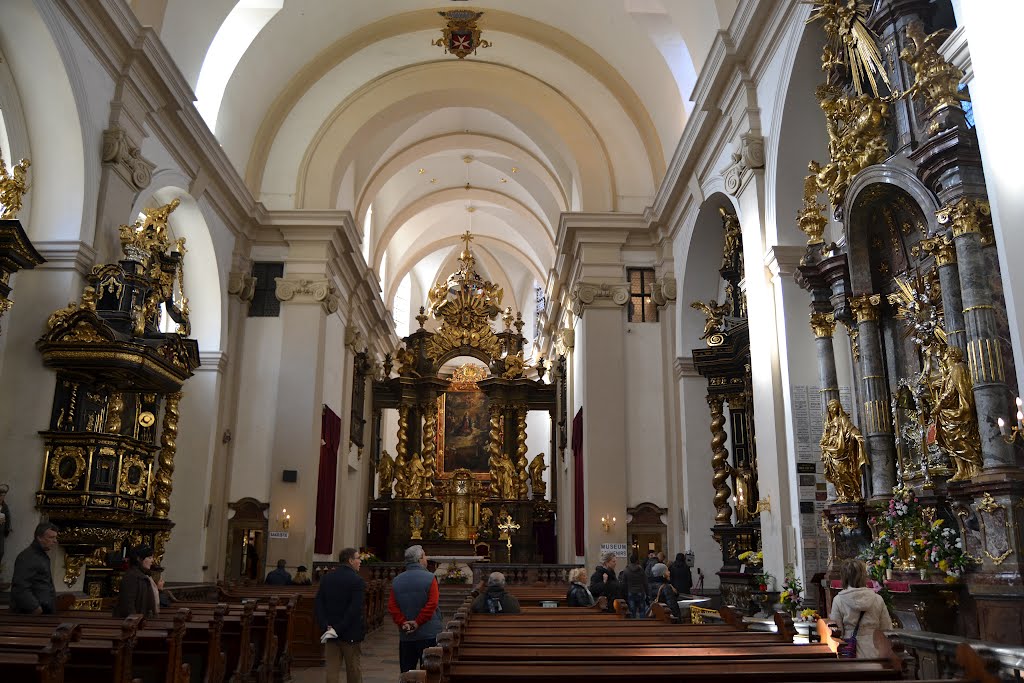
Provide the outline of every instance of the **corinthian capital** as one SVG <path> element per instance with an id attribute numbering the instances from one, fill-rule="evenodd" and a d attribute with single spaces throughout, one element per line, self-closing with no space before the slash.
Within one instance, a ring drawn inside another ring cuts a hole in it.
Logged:
<path id="1" fill-rule="evenodd" d="M 850 299 L 850 305 L 858 324 L 868 320 L 878 320 L 879 316 L 878 307 L 882 297 L 878 294 L 864 294 Z"/>
<path id="2" fill-rule="evenodd" d="M 575 315 L 581 315 L 586 307 L 605 307 L 624 306 L 629 300 L 629 289 L 626 283 L 603 283 L 581 282 L 573 286 L 570 293 L 571 307 Z"/>
<path id="3" fill-rule="evenodd" d="M 326 279 L 306 279 L 294 277 L 275 278 L 276 286 L 275 295 L 279 301 L 301 304 L 320 304 L 328 314 L 338 311 L 338 298 L 332 283 Z"/>
<path id="4" fill-rule="evenodd" d="M 832 337 L 834 333 L 836 324 L 834 313 L 825 313 L 818 312 L 810 314 L 810 325 L 814 333 L 816 338 L 821 338 Z"/>

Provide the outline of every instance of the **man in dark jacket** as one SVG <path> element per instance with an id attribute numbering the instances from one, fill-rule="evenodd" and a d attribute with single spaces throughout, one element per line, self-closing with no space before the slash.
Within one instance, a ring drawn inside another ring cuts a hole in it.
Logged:
<path id="1" fill-rule="evenodd" d="M 436 578 L 427 569 L 428 558 L 421 545 L 413 545 L 405 551 L 406 569 L 393 580 L 389 599 L 388 610 L 400 631 L 399 664 L 402 673 L 418 667 L 424 649 L 436 645 L 436 638 L 442 629 L 441 613 L 438 608 L 439 592 Z"/>
<path id="2" fill-rule="evenodd" d="M 286 561 L 283 559 L 278 559 L 276 569 L 270 571 L 265 579 L 265 585 L 287 586 L 292 584 L 292 576 L 286 570 Z"/>
<path id="3" fill-rule="evenodd" d="M 56 593 L 52 579 L 50 559 L 48 552 L 57 545 L 58 530 L 55 525 L 45 522 L 35 528 L 35 540 L 19 554 L 15 562 L 10 597 L 12 612 L 23 614 L 52 614 L 55 610 Z"/>
<path id="4" fill-rule="evenodd" d="M 505 590 L 506 583 L 504 575 L 499 572 L 492 572 L 488 578 L 486 591 L 475 599 L 471 607 L 471 612 L 476 613 L 505 614 L 517 614 L 521 612 L 520 604 L 517 599 Z"/>
<path id="5" fill-rule="evenodd" d="M 680 594 L 686 595 L 691 593 L 692 589 L 692 575 L 684 553 L 677 553 L 675 560 L 669 567 L 672 584 Z"/>
<path id="6" fill-rule="evenodd" d="M 621 588 L 626 597 L 631 618 L 642 618 L 646 613 L 647 608 L 648 584 L 647 576 L 639 564 L 637 554 L 633 553 L 629 558 L 629 563 L 620 576 Z"/>
<path id="7" fill-rule="evenodd" d="M 320 581 L 315 601 L 316 616 L 324 635 L 321 642 L 325 643 L 326 683 L 339 683 L 342 659 L 346 669 L 346 682 L 351 683 L 361 683 L 360 644 L 365 637 L 364 614 L 365 582 L 358 574 L 361 562 L 356 548 L 344 548 L 339 555 L 340 567 L 324 576 Z"/>
<path id="8" fill-rule="evenodd" d="M 605 595 L 607 602 L 606 611 L 614 611 L 614 600 L 621 597 L 620 592 L 620 585 L 615 575 L 616 556 L 612 551 L 602 555 L 602 562 L 595 570 L 590 579 L 590 590 L 595 599 Z"/>

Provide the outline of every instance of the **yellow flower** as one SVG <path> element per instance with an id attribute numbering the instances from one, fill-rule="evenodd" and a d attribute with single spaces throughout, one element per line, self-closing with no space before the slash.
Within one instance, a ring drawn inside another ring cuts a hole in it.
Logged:
<path id="1" fill-rule="evenodd" d="M 958 577 L 950 575 L 945 576 L 945 582 L 948 583 L 955 583 L 958 579 Z"/>
<path id="2" fill-rule="evenodd" d="M 891 547 L 887 548 L 887 552 L 890 556 L 894 554 L 894 548 L 890 546 Z"/>
<path id="3" fill-rule="evenodd" d="M 949 564 L 947 560 L 944 559 L 939 561 L 939 569 L 943 571 L 947 571 L 949 567 Z"/>
<path id="4" fill-rule="evenodd" d="M 936 519 L 931 525 L 931 529 L 936 529 L 943 525 L 943 520 L 941 519 Z"/>

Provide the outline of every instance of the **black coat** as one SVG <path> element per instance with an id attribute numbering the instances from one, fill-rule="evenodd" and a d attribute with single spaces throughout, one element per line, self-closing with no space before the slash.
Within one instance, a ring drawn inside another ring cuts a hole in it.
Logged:
<path id="1" fill-rule="evenodd" d="M 685 562 L 673 562 L 670 568 L 671 583 L 680 594 L 690 594 L 692 590 L 692 575 L 689 567 Z"/>
<path id="2" fill-rule="evenodd" d="M 265 577 L 265 584 L 270 585 L 287 586 L 292 584 L 292 577 L 284 568 L 275 568 Z"/>
<path id="3" fill-rule="evenodd" d="M 138 566 L 132 566 L 123 574 L 118 597 L 118 602 L 113 611 L 114 618 L 124 618 L 134 614 L 140 614 L 147 618 L 157 614 L 157 603 L 151 580 Z"/>
<path id="4" fill-rule="evenodd" d="M 518 599 L 506 592 L 503 587 L 493 586 L 489 586 L 486 591 L 478 596 L 471 605 L 471 613 L 519 614 L 521 610 Z M 496 600 L 499 607 L 492 613 L 490 608 L 489 599 Z"/>
<path id="5" fill-rule="evenodd" d="M 344 564 L 337 569 L 327 574 L 321 578 L 315 601 L 315 613 L 322 632 L 330 626 L 334 628 L 341 642 L 361 642 L 365 636 L 364 616 L 363 612 L 366 583 L 351 566 Z"/>
<path id="6" fill-rule="evenodd" d="M 611 570 L 600 564 L 591 576 L 589 588 L 595 599 L 602 596 L 607 597 L 608 611 L 614 611 L 613 601 L 622 597 L 620 584 L 617 579 L 613 570 Z M 604 575 L 608 577 L 607 581 L 604 580 Z"/>
<path id="7" fill-rule="evenodd" d="M 640 594 L 647 595 L 648 591 L 648 579 L 644 571 L 639 564 L 629 564 L 620 576 L 621 587 L 623 592 L 627 596 L 631 594 Z"/>
<path id="8" fill-rule="evenodd" d="M 34 539 L 31 544 L 19 554 L 15 562 L 10 596 L 11 612 L 29 614 L 41 606 L 43 613 L 49 614 L 55 611 L 56 593 L 51 573 L 50 556 Z"/>
<path id="9" fill-rule="evenodd" d="M 681 612 L 678 602 L 678 594 L 672 584 L 665 581 L 664 577 L 653 577 L 650 583 L 650 592 L 649 596 L 651 602 L 659 602 L 665 605 L 677 620 L 681 620 Z"/>
<path id="10" fill-rule="evenodd" d="M 568 607 L 592 607 L 596 601 L 588 591 L 587 587 L 580 583 L 573 582 L 568 590 L 566 598 Z"/>

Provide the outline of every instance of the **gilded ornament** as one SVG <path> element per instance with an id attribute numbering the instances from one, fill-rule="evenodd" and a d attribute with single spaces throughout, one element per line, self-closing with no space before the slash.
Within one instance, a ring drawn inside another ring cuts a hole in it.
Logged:
<path id="1" fill-rule="evenodd" d="M 718 333 L 723 333 L 725 323 L 724 322 L 725 317 L 731 312 L 728 303 L 720 304 L 713 300 L 709 300 L 706 304 L 701 301 L 695 301 L 690 304 L 690 307 L 701 311 L 705 314 L 706 320 L 703 333 L 699 338 L 708 342 L 708 346 L 714 346 L 710 342 L 712 336 Z"/>
<path id="2" fill-rule="evenodd" d="M 824 313 L 818 312 L 810 314 L 810 325 L 814 333 L 816 338 L 831 338 L 834 334 L 836 323 L 834 313 Z"/>
<path id="3" fill-rule="evenodd" d="M 851 531 L 857 529 L 859 525 L 856 520 L 846 515 L 840 515 L 838 519 L 839 525 L 843 528 Z"/>
<path id="4" fill-rule="evenodd" d="M 422 540 L 422 533 L 425 523 L 425 518 L 419 505 L 416 505 L 413 510 L 410 516 L 410 528 L 411 532 L 410 537 L 413 540 Z"/>
<path id="5" fill-rule="evenodd" d="M 823 235 L 828 222 L 823 213 L 826 207 L 817 200 L 819 190 L 818 175 L 821 171 L 821 166 L 812 160 L 809 165 L 810 174 L 805 177 L 804 185 L 803 206 L 797 213 L 797 224 L 800 230 L 808 236 L 808 245 L 824 244 Z"/>
<path id="6" fill-rule="evenodd" d="M 977 506 L 977 510 L 991 514 L 997 509 L 1004 507 L 995 501 L 995 500 L 989 492 L 984 492 L 981 501 Z"/>
<path id="7" fill-rule="evenodd" d="M 414 453 L 407 463 L 404 475 L 404 498 L 419 499 L 426 497 L 425 494 L 427 482 L 427 474 L 424 465 L 423 459 L 419 453 Z"/>
<path id="8" fill-rule="evenodd" d="M 166 398 L 163 424 L 161 434 L 161 449 L 159 455 L 159 467 L 155 476 L 154 489 L 154 515 L 158 518 L 167 518 L 169 513 L 176 448 L 176 439 L 178 430 L 179 404 L 183 393 L 179 391 L 168 394 Z"/>
<path id="9" fill-rule="evenodd" d="M 449 390 L 460 391 L 473 390 L 477 388 L 477 383 L 487 377 L 489 373 L 485 366 L 468 363 L 455 369 L 449 384 Z"/>
<path id="10" fill-rule="evenodd" d="M 808 18 L 807 24 L 821 19 L 828 41 L 822 55 L 822 70 L 828 73 L 839 70 L 848 72 L 857 93 L 863 94 L 866 80 L 875 96 L 879 94 L 876 76 L 887 86 L 891 88 L 884 66 L 884 62 L 877 45 L 877 39 L 867 25 L 867 16 L 871 8 L 870 4 L 856 0 L 814 0 L 815 12 Z"/>
<path id="11" fill-rule="evenodd" d="M 436 476 L 437 426 L 438 409 L 436 399 L 430 403 L 423 405 L 421 409 L 424 415 L 422 437 L 422 464 L 423 468 L 422 495 L 417 497 L 433 498 L 434 488 L 434 477 Z"/>
<path id="12" fill-rule="evenodd" d="M 838 399 L 833 399 L 828 402 L 820 444 L 824 469 L 823 473 L 826 480 L 834 485 L 837 495 L 836 502 L 841 503 L 862 501 L 860 469 L 868 463 L 864 438 L 858 428 L 854 426 Z"/>
<path id="13" fill-rule="evenodd" d="M 543 474 L 547 467 L 544 460 L 544 454 L 540 453 L 535 456 L 529 465 L 529 474 L 530 482 L 534 498 L 543 498 L 546 493 L 546 483 L 543 478 Z"/>
<path id="14" fill-rule="evenodd" d="M 506 357 L 504 363 L 505 369 L 501 376 L 505 379 L 515 379 L 523 376 L 523 372 L 525 363 L 522 351 L 515 354 L 511 354 Z"/>
<path id="15" fill-rule="evenodd" d="M 739 220 L 735 214 L 727 212 L 722 206 L 718 208 L 722 219 L 724 235 L 722 269 L 730 268 L 738 264 L 738 269 L 742 274 L 743 268 L 743 260 L 741 230 Z"/>
<path id="16" fill-rule="evenodd" d="M 937 236 L 920 240 L 918 247 L 924 252 L 934 256 L 936 265 L 940 267 L 951 265 L 956 263 L 956 253 L 955 246 L 948 235 L 937 235 Z"/>
<path id="17" fill-rule="evenodd" d="M 10 220 L 16 218 L 22 207 L 23 197 L 28 188 L 27 181 L 27 171 L 32 163 L 27 159 L 23 159 L 9 169 L 0 155 L 0 206 L 4 207 L 0 215 L 0 219 Z"/>
<path id="18" fill-rule="evenodd" d="M 936 213 L 937 220 L 940 225 L 951 227 L 954 239 L 967 234 L 977 233 L 981 235 L 981 245 L 990 245 L 994 240 L 990 205 L 987 200 L 971 197 L 965 197 L 940 209 Z"/>
<path id="19" fill-rule="evenodd" d="M 148 467 L 136 454 L 126 455 L 122 460 L 122 464 L 118 483 L 120 492 L 130 496 L 139 497 L 144 495 L 148 485 Z"/>
<path id="20" fill-rule="evenodd" d="M 153 413 L 148 411 L 144 411 L 139 415 L 138 422 L 141 426 L 147 428 L 152 426 L 155 422 L 155 417 Z"/>
<path id="21" fill-rule="evenodd" d="M 865 294 L 851 298 L 850 303 L 851 308 L 854 313 L 857 324 L 867 321 L 877 321 L 879 317 L 878 307 L 881 302 L 881 296 L 877 294 Z"/>
<path id="22" fill-rule="evenodd" d="M 929 109 L 928 116 L 932 116 L 940 110 L 947 107 L 959 107 L 961 101 L 970 101 L 969 95 L 959 90 L 960 82 L 964 76 L 964 72 L 946 60 L 940 53 L 939 48 L 949 34 L 949 30 L 940 30 L 926 36 L 922 22 L 915 19 L 906 26 L 906 38 L 908 42 L 899 56 L 913 70 L 915 78 L 913 85 L 904 93 L 905 96 L 921 98 Z"/>
<path id="23" fill-rule="evenodd" d="M 122 251 L 128 259 L 141 263 L 144 267 L 148 267 L 152 258 L 156 254 L 163 254 L 170 246 L 168 231 L 168 222 L 170 214 L 180 205 L 180 200 L 176 198 L 168 204 L 154 208 L 144 208 L 142 216 L 131 225 L 121 225 L 119 229 Z"/>
<path id="24" fill-rule="evenodd" d="M 710 427 L 712 434 L 711 448 L 712 452 L 713 487 L 715 491 L 713 502 L 716 509 L 715 526 L 727 526 L 731 524 L 732 509 L 729 503 L 730 489 L 727 483 L 732 470 L 728 462 L 728 451 L 724 446 L 727 436 L 724 429 L 725 419 L 723 412 L 723 397 L 708 395 L 707 399 L 712 419 Z"/>
<path id="25" fill-rule="evenodd" d="M 49 470 L 52 476 L 52 483 L 55 489 L 70 490 L 75 488 L 85 473 L 86 469 L 85 450 L 79 447 L 65 446 L 58 446 L 53 451 L 50 457 Z"/>
<path id="26" fill-rule="evenodd" d="M 396 462 L 386 450 L 382 452 L 380 460 L 377 467 L 380 496 L 387 498 L 391 496 L 392 492 L 392 487 Z"/>

